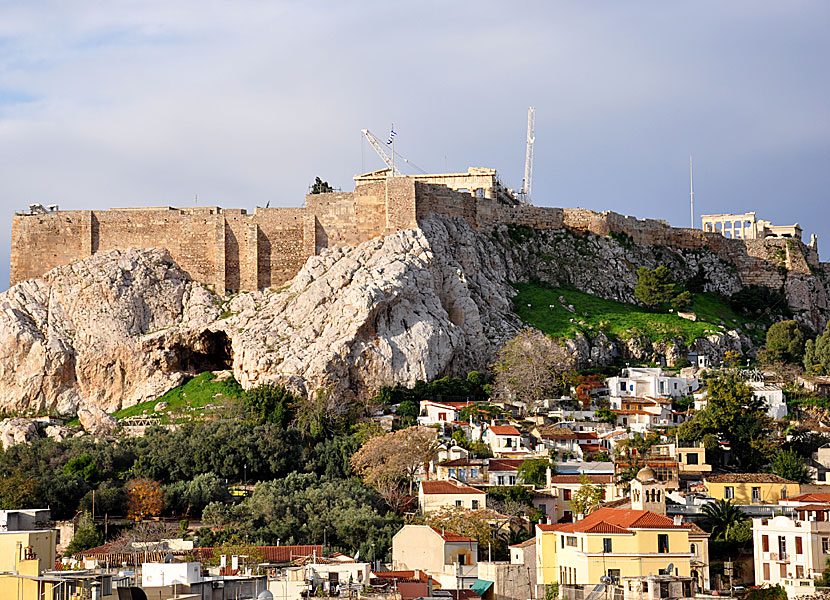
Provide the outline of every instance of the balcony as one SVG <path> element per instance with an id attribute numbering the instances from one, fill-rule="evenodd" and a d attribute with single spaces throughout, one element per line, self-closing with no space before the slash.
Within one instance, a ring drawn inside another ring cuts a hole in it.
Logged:
<path id="1" fill-rule="evenodd" d="M 789 562 L 790 559 L 788 553 L 774 552 L 770 552 L 770 560 L 777 562 Z"/>

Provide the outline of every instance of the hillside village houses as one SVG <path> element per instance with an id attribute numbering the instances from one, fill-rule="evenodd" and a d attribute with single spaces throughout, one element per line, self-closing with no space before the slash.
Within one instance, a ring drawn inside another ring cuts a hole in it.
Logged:
<path id="1" fill-rule="evenodd" d="M 673 430 L 696 410 L 674 410 L 675 401 L 701 392 L 698 378 L 668 373 L 664 369 L 631 367 L 606 380 L 604 387 L 576 412 L 567 412 L 573 401 L 551 402 L 530 420 L 516 410 L 495 417 L 462 419 L 462 410 L 476 403 L 471 400 L 423 400 L 417 424 L 438 430 L 438 451 L 417 477 L 417 498 L 387 552 L 379 548 L 371 562 L 316 546 L 263 547 L 269 566 L 244 565 L 244 558 L 227 556 L 224 567 L 207 567 L 211 549 L 169 550 L 173 562 L 165 565 L 163 554 L 142 561 L 104 546 L 61 561 L 80 570 L 54 575 L 56 533 L 42 513 L 0 514 L 0 564 L 0 593 L 19 584 L 26 600 L 42 597 L 53 580 L 73 589 L 102 589 L 104 600 L 117 597 L 118 586 L 141 585 L 163 599 L 171 581 L 194 594 L 219 580 L 245 598 L 266 589 L 276 598 L 291 600 L 318 594 L 395 593 L 403 600 L 430 597 L 496 600 L 542 599 L 556 584 L 560 598 L 587 600 L 598 588 L 616 600 L 685 598 L 728 587 L 728 577 L 711 571 L 709 535 L 697 525 L 705 506 L 719 500 L 732 501 L 754 519 L 752 549 L 744 579 L 762 585 L 782 584 L 793 596 L 814 590 L 813 578 L 822 573 L 830 553 L 830 488 L 799 484 L 768 473 L 720 473 L 708 461 L 703 443 L 678 440 Z M 432 522 L 448 510 L 484 520 L 493 530 L 514 540 L 497 561 L 492 547 Z M 499 512 L 513 509 L 496 498 L 515 485 L 525 490 L 534 512 L 515 515 Z M 816 450 L 813 472 L 818 480 L 830 470 L 830 445 Z M 573 500 L 585 490 L 595 490 L 597 500 L 580 514 Z M 634 437 L 656 434 L 655 440 L 641 456 L 631 449 Z M 522 465 L 527 461 L 541 460 L 536 481 L 524 481 Z M 601 406 L 616 414 L 617 424 L 596 418 Z M 778 402 L 774 393 L 767 398 L 768 407 Z M 639 464 L 634 480 L 625 478 Z"/>

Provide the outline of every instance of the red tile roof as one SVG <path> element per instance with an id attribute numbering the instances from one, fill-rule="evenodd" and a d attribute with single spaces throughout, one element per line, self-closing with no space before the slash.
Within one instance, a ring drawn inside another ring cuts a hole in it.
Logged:
<path id="1" fill-rule="evenodd" d="M 511 545 L 510 544 L 509 548 L 520 548 L 529 547 L 527 546 L 535 545 L 536 542 L 535 537 L 520 543 Z"/>
<path id="2" fill-rule="evenodd" d="M 581 440 L 594 439 L 598 439 L 598 434 L 592 431 L 590 432 L 578 432 L 575 434 L 577 438 Z"/>
<path id="3" fill-rule="evenodd" d="M 797 483 L 774 474 L 766 473 L 731 473 L 704 477 L 704 483 L 763 483 L 786 484 L 794 484 Z"/>
<path id="4" fill-rule="evenodd" d="M 430 528 L 445 540 L 443 541 L 450 542 L 472 542 L 476 541 L 475 539 L 465 536 L 457 534 L 444 530 L 435 527 Z"/>
<path id="5" fill-rule="evenodd" d="M 785 499 L 786 501 L 807 502 L 830 502 L 830 493 L 819 493 L 814 492 L 810 493 L 807 493 L 796 496 L 790 497 Z"/>
<path id="6" fill-rule="evenodd" d="M 796 507 L 795 508 L 796 511 L 819 511 L 823 512 L 826 511 L 830 511 L 830 505 L 826 504 L 808 504 Z"/>
<path id="7" fill-rule="evenodd" d="M 450 481 L 438 480 L 440 481 L 421 481 L 421 487 L 424 494 L 484 494 L 485 492 L 472 487 Z"/>
<path id="8" fill-rule="evenodd" d="M 524 459 L 489 459 L 489 464 L 488 468 L 490 472 L 495 471 L 516 471 L 524 461 Z"/>
<path id="9" fill-rule="evenodd" d="M 439 463 L 439 466 L 446 467 L 469 466 L 480 466 L 482 463 L 480 459 L 471 459 L 464 457 L 466 458 L 461 458 L 443 461 L 444 462 Z"/>
<path id="10" fill-rule="evenodd" d="M 689 525 L 675 525 L 673 519 L 649 511 L 620 508 L 602 508 L 595 511 L 580 521 L 566 524 L 537 525 L 543 531 L 555 531 L 573 533 L 630 533 L 629 529 L 690 529 Z"/>
<path id="11" fill-rule="evenodd" d="M 510 425 L 506 426 L 491 426 L 487 429 L 496 435 L 506 435 L 517 436 L 521 435 L 518 429 L 513 426 Z"/>
<path id="12" fill-rule="evenodd" d="M 399 582 L 396 586 L 402 600 L 414 600 L 415 598 L 426 597 L 428 594 L 428 584 L 420 582 Z"/>

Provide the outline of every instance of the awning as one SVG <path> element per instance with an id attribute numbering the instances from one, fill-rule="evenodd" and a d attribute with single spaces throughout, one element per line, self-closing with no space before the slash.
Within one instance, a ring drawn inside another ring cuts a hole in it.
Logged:
<path id="1" fill-rule="evenodd" d="M 487 580 L 477 579 L 473 584 L 470 589 L 476 593 L 480 596 L 484 596 L 485 593 L 493 586 L 493 582 Z"/>

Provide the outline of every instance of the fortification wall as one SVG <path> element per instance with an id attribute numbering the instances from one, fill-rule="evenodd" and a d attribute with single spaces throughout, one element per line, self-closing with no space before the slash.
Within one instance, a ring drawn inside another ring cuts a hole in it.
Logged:
<path id="1" fill-rule="evenodd" d="M 664 221 L 630 217 L 611 212 L 599 212 L 578 208 L 555 208 L 506 203 L 503 199 L 485 198 L 405 177 L 359 182 L 353 192 L 307 195 L 304 208 L 257 208 L 253 215 L 241 209 L 223 209 L 216 207 L 115 209 L 107 211 L 66 211 L 13 216 L 11 283 L 40 276 L 50 269 L 101 251 L 139 247 L 166 247 L 175 261 L 194 279 L 212 286 L 218 293 L 276 287 L 292 278 L 308 258 L 326 247 L 359 244 L 377 236 L 415 227 L 432 213 L 463 218 L 474 228 L 486 230 L 500 224 L 522 225 L 544 230 L 565 227 L 598 235 L 625 234 L 637 245 L 661 245 L 676 249 L 709 250 L 736 266 L 744 283 L 781 287 L 789 270 L 809 274 L 815 269 L 826 270 L 826 265 L 820 265 L 816 249 L 795 240 L 779 239 L 752 240 L 728 239 L 718 233 L 671 227 Z"/>

